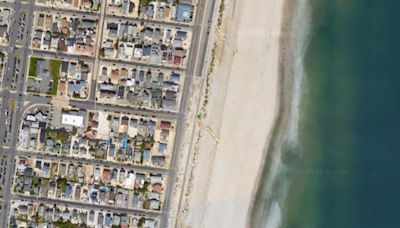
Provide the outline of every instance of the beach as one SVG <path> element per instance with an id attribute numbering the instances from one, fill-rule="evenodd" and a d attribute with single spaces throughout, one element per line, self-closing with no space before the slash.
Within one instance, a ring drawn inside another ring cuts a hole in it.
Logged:
<path id="1" fill-rule="evenodd" d="M 215 60 L 210 79 L 206 97 L 206 105 L 201 125 L 198 129 L 200 135 L 195 146 L 190 180 L 187 184 L 190 190 L 185 193 L 184 211 L 180 214 L 179 227 L 248 227 L 248 217 L 266 155 L 266 150 L 271 134 L 278 112 L 280 79 L 279 74 L 281 32 L 284 0 L 261 0 L 246 2 L 235 0 L 225 0 L 222 21 L 219 31 L 215 35 L 215 42 L 217 46 L 215 53 Z"/>

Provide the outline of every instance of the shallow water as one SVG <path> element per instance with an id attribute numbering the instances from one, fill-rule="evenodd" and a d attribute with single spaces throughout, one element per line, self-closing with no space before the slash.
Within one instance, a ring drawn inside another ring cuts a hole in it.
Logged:
<path id="1" fill-rule="evenodd" d="M 304 67 L 306 75 L 302 78 L 301 94 L 294 94 L 301 99 L 298 111 L 294 108 L 289 129 L 286 135 L 286 142 L 281 148 L 277 148 L 271 153 L 267 167 L 261 195 L 258 200 L 262 210 L 254 214 L 261 222 L 255 227 L 400 227 L 400 216 L 397 216 L 400 203 L 400 133 L 400 63 L 398 57 L 400 50 L 400 24 L 399 1 L 385 0 L 310 0 L 302 2 L 308 4 L 311 14 L 311 29 L 306 38 L 295 40 L 300 45 L 306 47 Z M 294 30 L 294 37 L 302 37 L 300 26 L 306 26 L 307 22 L 303 16 Z M 295 52 L 294 58 L 302 57 L 301 48 Z M 303 7 L 303 15 L 307 15 L 307 7 Z M 296 120 L 297 112 L 299 117 L 297 130 Z M 297 70 L 294 77 L 300 77 Z"/>

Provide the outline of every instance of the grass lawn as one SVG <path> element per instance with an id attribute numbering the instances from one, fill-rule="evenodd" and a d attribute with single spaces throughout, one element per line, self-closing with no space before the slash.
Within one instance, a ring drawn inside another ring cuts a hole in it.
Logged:
<path id="1" fill-rule="evenodd" d="M 67 184 L 67 180 L 64 178 L 60 178 L 62 179 L 58 179 L 57 182 L 57 188 L 60 188 L 62 192 L 65 192 Z"/>
<path id="2" fill-rule="evenodd" d="M 50 95 L 57 95 L 59 81 L 60 79 L 60 71 L 61 61 L 57 60 L 50 60 L 50 73 L 52 77 L 52 86 L 49 92 Z"/>
<path id="3" fill-rule="evenodd" d="M 34 57 L 32 57 L 30 58 L 29 71 L 29 76 L 33 76 L 36 77 L 36 70 L 38 58 Z"/>
<path id="4" fill-rule="evenodd" d="M 148 6 L 148 4 L 153 0 L 140 0 L 139 5 L 139 6 L 143 7 L 144 6 Z"/>
<path id="5" fill-rule="evenodd" d="M 67 142 L 69 139 L 69 135 L 70 135 L 66 130 L 62 128 L 63 129 L 53 129 L 47 128 L 46 133 L 47 136 L 51 138 L 54 142 L 58 141 L 58 140 L 63 144 L 67 143 Z"/>

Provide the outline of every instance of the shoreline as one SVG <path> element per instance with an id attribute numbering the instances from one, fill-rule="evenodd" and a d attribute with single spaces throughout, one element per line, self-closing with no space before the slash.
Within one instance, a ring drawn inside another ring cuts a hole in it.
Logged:
<path id="1" fill-rule="evenodd" d="M 292 101 L 294 89 L 293 66 L 293 49 L 292 36 L 294 23 L 295 11 L 296 6 L 299 4 L 298 0 L 285 0 L 283 11 L 282 29 L 281 33 L 282 37 L 280 50 L 279 65 L 280 72 L 279 73 L 280 78 L 279 83 L 278 108 L 271 137 L 266 140 L 263 162 L 259 173 L 257 179 L 255 190 L 253 195 L 251 207 L 249 210 L 247 223 L 249 227 L 260 227 L 268 225 L 266 216 L 270 214 L 264 214 L 266 204 L 270 204 L 268 208 L 270 209 L 274 209 L 271 204 L 273 202 L 266 202 L 268 195 L 272 190 L 272 185 L 267 187 L 265 186 L 269 178 L 272 178 L 271 168 L 274 158 L 274 152 L 280 148 L 284 142 L 286 133 L 289 129 L 292 107 Z M 272 221 L 273 226 L 279 225 L 279 221 Z M 267 217 L 272 220 L 276 219 Z"/>
<path id="2" fill-rule="evenodd" d="M 260 174 L 263 169 L 265 157 L 265 138 L 272 139 L 272 133 L 277 117 L 280 92 L 280 79 L 279 75 L 281 62 L 282 25 L 284 21 L 285 6 L 283 0 L 274 0 L 268 1 L 260 0 L 245 4 L 237 0 L 225 0 L 225 8 L 222 21 L 221 33 L 215 37 L 218 48 L 214 70 L 211 76 L 209 102 L 204 123 L 219 140 L 217 144 L 208 131 L 197 131 L 201 136 L 193 161 L 193 179 L 190 183 L 191 190 L 185 211 L 186 215 L 182 223 L 187 227 L 245 227 L 248 223 L 248 214 L 252 207 L 253 200 Z M 222 42 L 224 36 L 228 38 Z"/>

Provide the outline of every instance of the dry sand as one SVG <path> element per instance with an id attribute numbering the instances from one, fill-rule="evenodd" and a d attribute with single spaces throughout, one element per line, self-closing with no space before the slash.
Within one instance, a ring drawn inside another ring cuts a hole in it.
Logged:
<path id="1" fill-rule="evenodd" d="M 219 139 L 219 144 L 215 141 L 208 131 L 202 131 L 194 158 L 193 165 L 193 176 L 188 183 L 190 191 L 186 190 L 184 202 L 184 210 L 178 217 L 179 223 L 178 227 L 246 227 L 247 217 L 255 191 L 257 178 L 261 171 L 264 157 L 265 140 L 269 138 L 277 112 L 278 102 L 280 35 L 284 0 L 254 0 L 250 1 L 234 0 L 224 0 L 225 8 L 221 32 L 215 38 L 218 45 L 216 64 L 211 75 L 210 91 L 208 96 L 207 115 L 203 121 Z M 229 44 L 224 43 L 224 35 Z"/>

